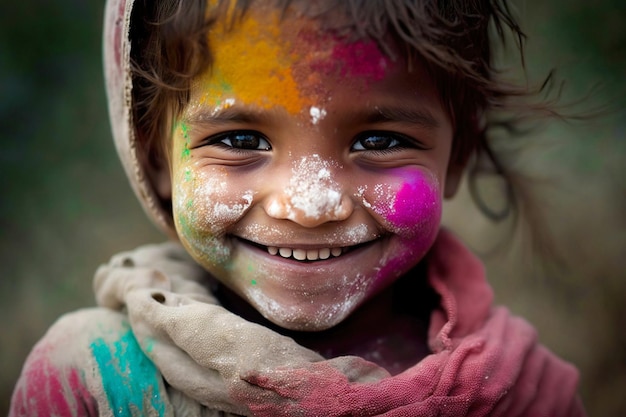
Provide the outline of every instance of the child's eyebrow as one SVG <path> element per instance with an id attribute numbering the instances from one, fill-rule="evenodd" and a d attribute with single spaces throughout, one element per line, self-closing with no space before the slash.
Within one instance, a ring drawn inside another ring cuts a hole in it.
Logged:
<path id="1" fill-rule="evenodd" d="M 440 123 L 434 115 L 427 109 L 408 108 L 401 106 L 376 106 L 373 110 L 362 115 L 362 119 L 370 123 L 399 122 L 407 122 L 412 124 L 419 125 L 425 128 L 433 130 L 440 127 Z"/>
<path id="2" fill-rule="evenodd" d="M 440 127 L 440 123 L 437 119 L 428 109 L 418 108 L 409 108 L 402 106 L 376 106 L 371 110 L 358 111 L 348 119 L 364 121 L 372 124 L 381 123 L 402 122 L 420 126 L 426 129 L 434 130 Z M 268 116 L 263 113 L 252 110 L 233 107 L 223 108 L 225 109 L 211 110 L 201 109 L 188 113 L 183 119 L 185 123 L 198 126 L 219 127 L 234 123 L 244 123 L 257 124 L 267 120 Z"/>
<path id="3" fill-rule="evenodd" d="M 229 107 L 222 109 L 208 111 L 203 109 L 203 110 L 194 111 L 184 117 L 185 122 L 191 125 L 197 125 L 220 126 L 232 123 L 259 123 L 265 118 L 257 112 L 248 110 Z"/>

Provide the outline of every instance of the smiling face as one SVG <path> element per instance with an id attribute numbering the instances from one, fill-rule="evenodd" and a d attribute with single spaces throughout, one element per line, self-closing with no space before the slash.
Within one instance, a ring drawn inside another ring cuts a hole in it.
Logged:
<path id="1" fill-rule="evenodd" d="M 452 143 L 452 124 L 425 69 L 416 62 L 408 73 L 406 61 L 387 58 L 372 41 L 343 39 L 320 31 L 315 21 L 289 15 L 279 20 L 277 12 L 253 7 L 230 31 L 218 26 L 209 32 L 214 61 L 211 70 L 193 82 L 190 102 L 174 126 L 171 156 L 173 214 L 180 240 L 194 258 L 219 280 L 277 325 L 294 330 L 320 330 L 332 327 L 417 264 L 433 243 L 440 224 L 442 194 Z"/>

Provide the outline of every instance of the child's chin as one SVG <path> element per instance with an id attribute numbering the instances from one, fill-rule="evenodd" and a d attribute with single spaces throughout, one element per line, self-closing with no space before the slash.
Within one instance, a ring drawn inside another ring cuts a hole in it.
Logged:
<path id="1" fill-rule="evenodd" d="M 257 311 L 274 324 L 288 330 L 313 332 L 327 330 L 337 325 L 347 318 L 358 306 L 362 301 L 359 296 L 353 299 L 345 300 L 339 304 L 335 301 L 309 303 L 297 305 L 282 305 L 276 302 L 264 302 L 258 298 L 250 301 Z"/>
<path id="2" fill-rule="evenodd" d="M 310 332 L 319 332 L 331 329 L 343 321 L 347 317 L 338 317 L 319 319 L 310 316 L 302 317 L 296 317 L 286 320 L 281 317 L 273 317 L 267 316 L 266 318 L 276 325 L 287 330 L 293 331 Z"/>

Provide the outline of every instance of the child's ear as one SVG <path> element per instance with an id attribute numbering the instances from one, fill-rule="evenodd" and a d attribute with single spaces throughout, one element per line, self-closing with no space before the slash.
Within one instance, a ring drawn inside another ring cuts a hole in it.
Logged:
<path id="1" fill-rule="evenodd" d="M 444 194 L 444 198 L 452 198 L 456 193 L 459 187 L 465 169 L 466 163 L 452 160 L 449 165 L 447 171 L 445 183 Z"/>

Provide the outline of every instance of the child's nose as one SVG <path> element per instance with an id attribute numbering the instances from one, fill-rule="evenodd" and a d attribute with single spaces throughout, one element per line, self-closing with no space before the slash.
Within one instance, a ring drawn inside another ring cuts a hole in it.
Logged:
<path id="1" fill-rule="evenodd" d="M 264 209 L 268 216 L 277 219 L 284 219 L 292 221 L 304 227 L 313 228 L 328 222 L 335 222 L 346 220 L 354 212 L 354 202 L 348 193 L 331 189 L 317 190 L 311 190 L 305 186 L 301 188 L 291 189 L 277 189 L 265 200 Z"/>

